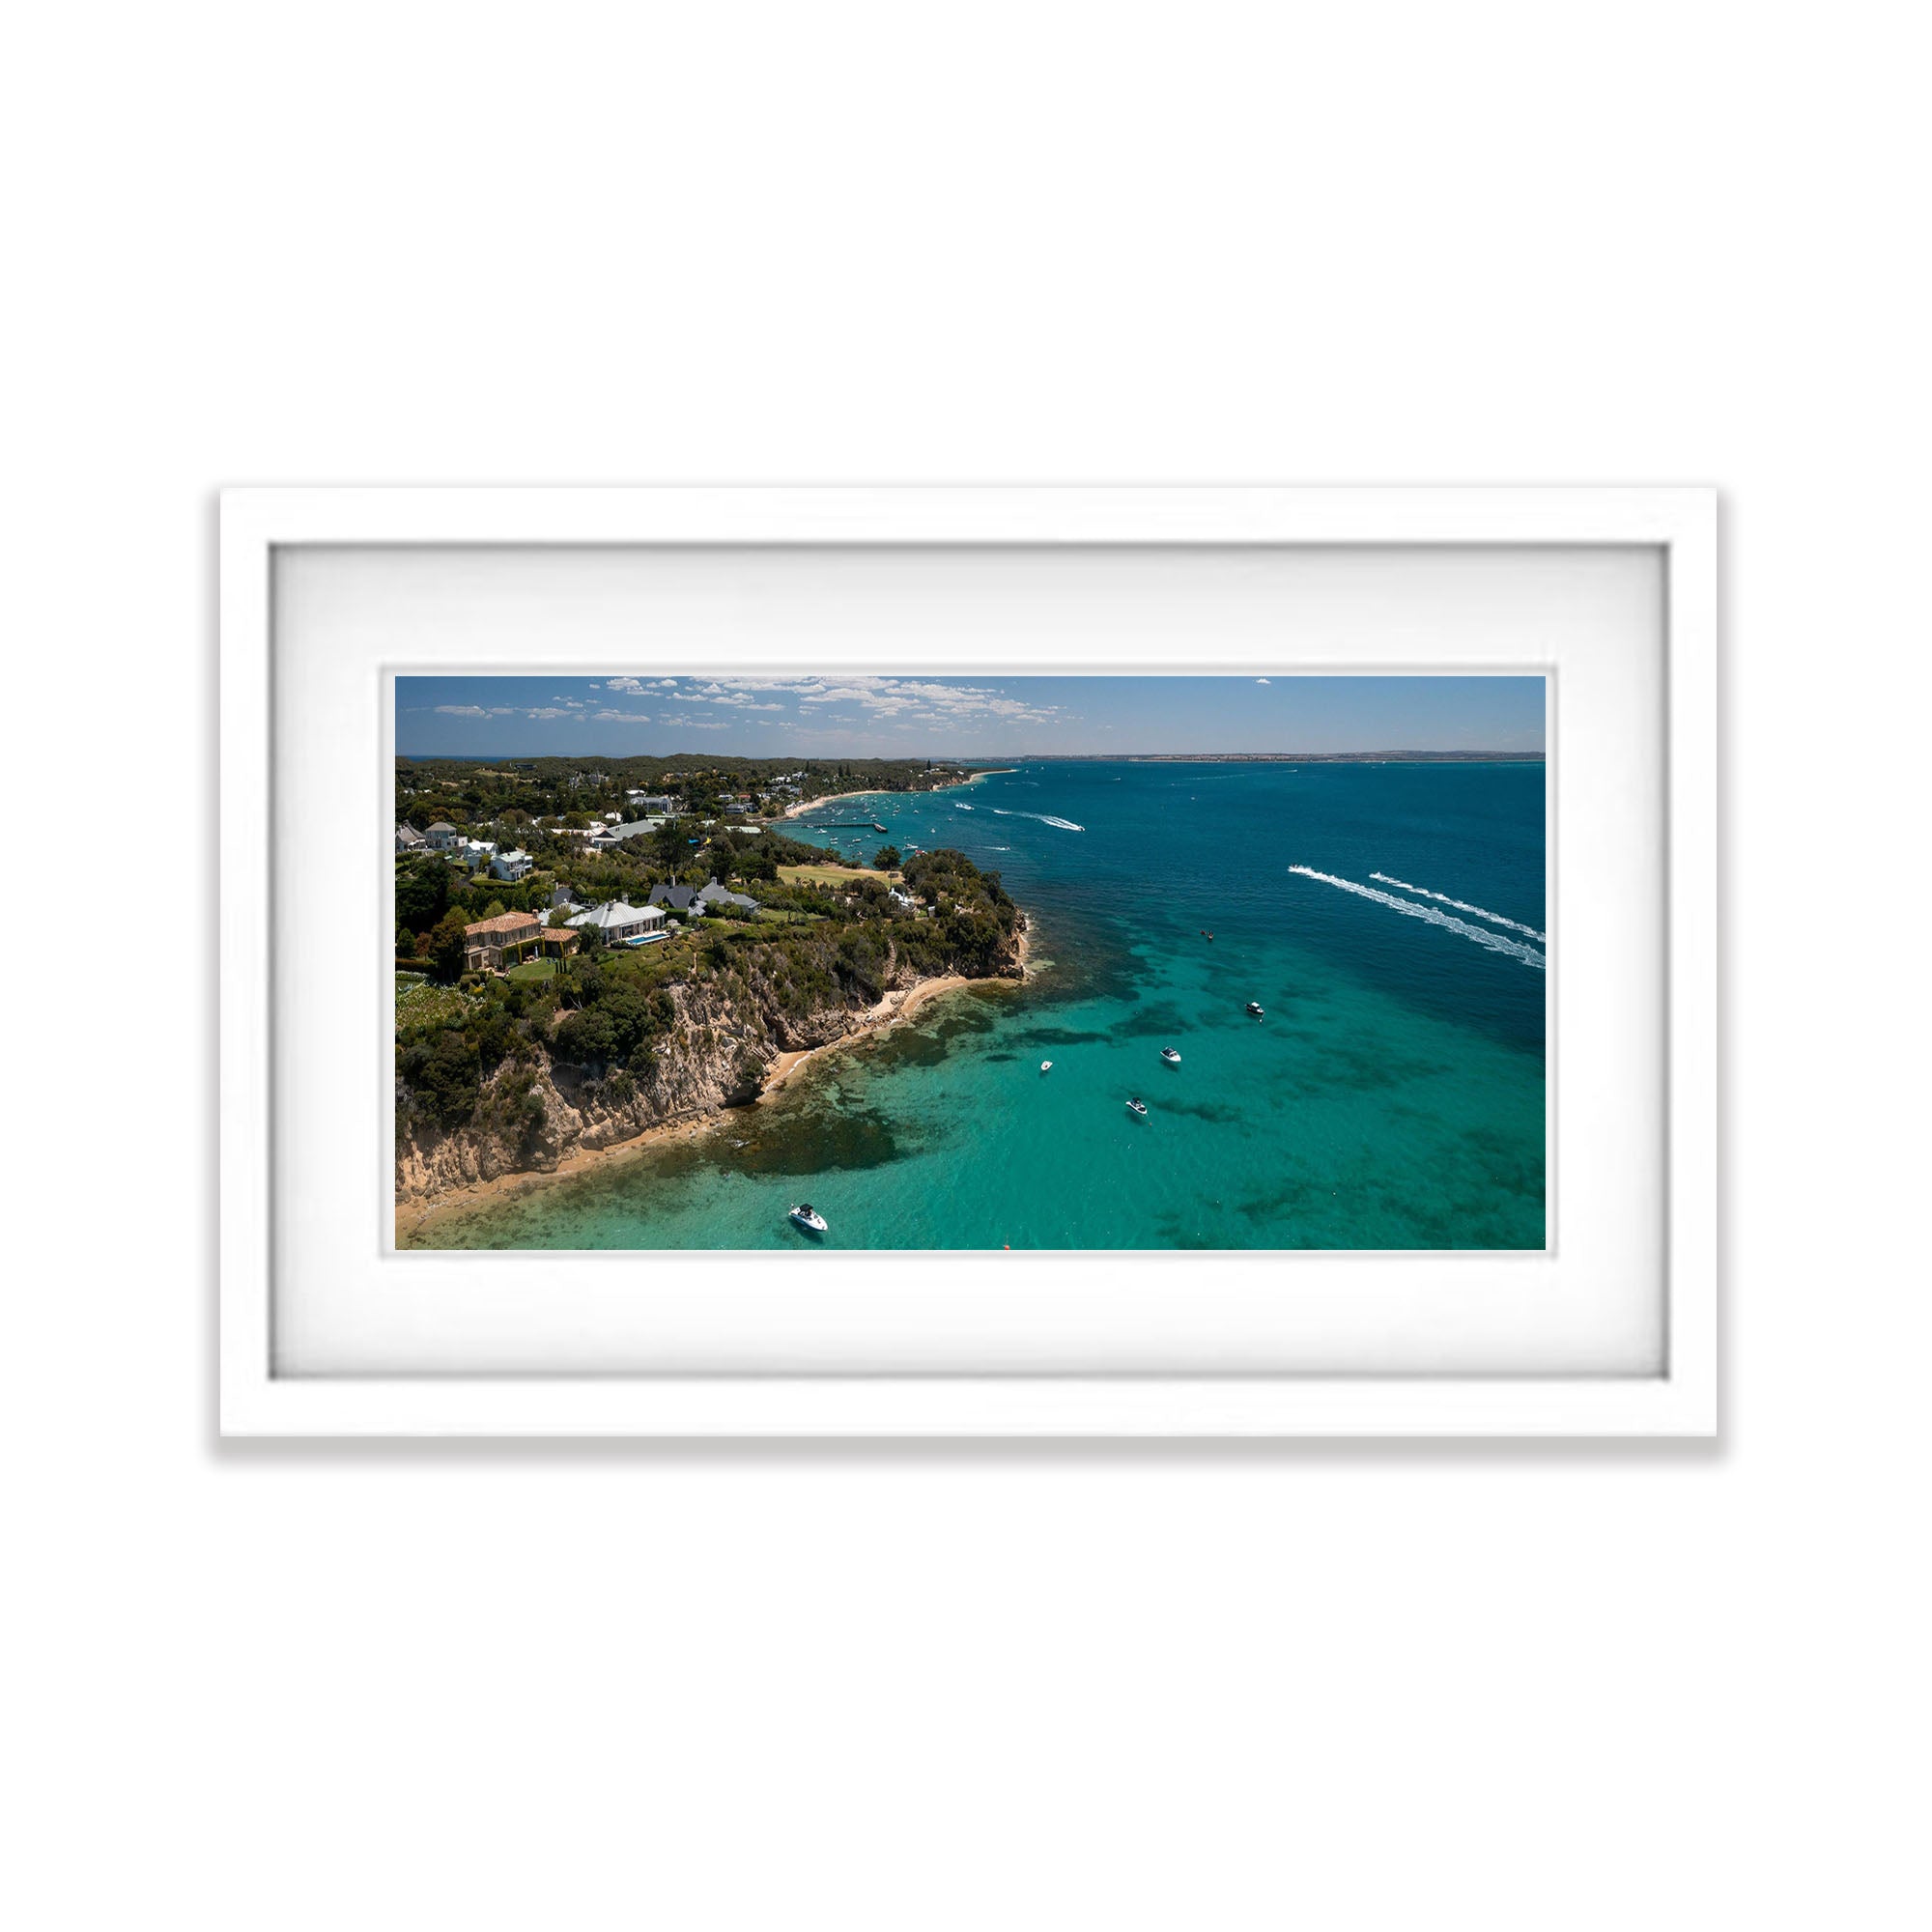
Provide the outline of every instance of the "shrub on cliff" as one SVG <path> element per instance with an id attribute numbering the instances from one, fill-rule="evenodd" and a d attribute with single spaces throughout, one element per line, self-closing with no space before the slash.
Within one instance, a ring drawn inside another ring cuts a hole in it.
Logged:
<path id="1" fill-rule="evenodd" d="M 470 1120 L 480 1090 L 479 1057 L 461 1032 L 445 1031 L 431 1043 L 419 1042 L 403 1050 L 399 1071 L 420 1104 L 437 1123 L 450 1130 Z"/>

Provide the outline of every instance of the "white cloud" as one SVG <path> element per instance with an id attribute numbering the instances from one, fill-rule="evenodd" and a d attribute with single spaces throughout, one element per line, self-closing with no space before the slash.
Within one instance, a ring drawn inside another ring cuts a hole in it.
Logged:
<path id="1" fill-rule="evenodd" d="M 1269 685 L 1272 681 L 1266 677 L 1261 677 L 1256 679 L 1257 685 Z"/>
<path id="2" fill-rule="evenodd" d="M 652 723 L 651 714 L 625 712 L 606 707 L 592 714 L 592 722 Z"/>
<path id="3" fill-rule="evenodd" d="M 569 708 L 564 706 L 550 706 L 531 709 L 525 714 L 531 720 L 553 720 L 570 715 Z"/>
<path id="4" fill-rule="evenodd" d="M 625 676 L 607 679 L 604 686 L 610 692 L 619 692 L 631 695 L 643 695 L 646 689 L 645 685 L 636 677 Z"/>
<path id="5" fill-rule="evenodd" d="M 794 695 L 803 706 L 854 701 L 875 717 L 889 718 L 903 712 L 924 713 L 935 710 L 954 720 L 970 718 L 1001 718 L 1019 723 L 1043 723 L 1060 714 L 1060 706 L 1032 704 L 1006 696 L 993 688 L 868 674 L 850 674 L 835 679 L 819 676 L 797 678 L 720 678 L 703 687 L 699 695 L 724 701 L 718 694 L 728 692 L 782 692 Z"/>
<path id="6" fill-rule="evenodd" d="M 489 715 L 484 708 L 476 705 L 453 705 L 446 704 L 434 707 L 439 714 L 462 717 L 473 717 L 480 718 Z"/>

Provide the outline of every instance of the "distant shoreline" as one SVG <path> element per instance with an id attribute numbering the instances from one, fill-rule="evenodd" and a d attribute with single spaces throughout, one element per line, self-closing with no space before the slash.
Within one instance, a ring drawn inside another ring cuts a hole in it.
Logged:
<path id="1" fill-rule="evenodd" d="M 873 798 L 915 798 L 925 794 L 918 792 L 901 792 L 873 788 L 865 790 L 827 795 L 808 801 L 801 801 L 787 806 L 782 815 L 787 820 L 821 807 L 842 802 Z M 969 786 L 987 777 L 1008 773 L 1016 768 L 1001 767 L 976 771 L 965 778 L 928 788 L 933 792 Z"/>

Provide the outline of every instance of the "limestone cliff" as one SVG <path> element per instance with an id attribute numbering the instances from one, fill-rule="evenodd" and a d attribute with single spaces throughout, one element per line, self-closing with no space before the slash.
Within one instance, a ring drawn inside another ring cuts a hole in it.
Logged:
<path id="1" fill-rule="evenodd" d="M 674 1021 L 654 1043 L 647 1067 L 590 1070 L 570 1065 L 546 1042 L 532 1042 L 524 1057 L 506 1057 L 484 1081 L 473 1114 L 465 1125 L 445 1131 L 416 1109 L 398 1104 L 394 1199 L 399 1207 L 421 1205 L 456 1188 L 516 1173 L 547 1173 L 580 1151 L 611 1147 L 668 1122 L 705 1115 L 755 1099 L 780 1054 L 818 1048 L 890 1018 L 922 980 L 894 955 L 888 962 L 885 998 L 874 1004 L 825 1004 L 800 1015 L 744 986 L 729 993 L 712 982 L 671 986 Z M 992 977 L 1022 978 L 1024 946 L 1016 933 Z"/>

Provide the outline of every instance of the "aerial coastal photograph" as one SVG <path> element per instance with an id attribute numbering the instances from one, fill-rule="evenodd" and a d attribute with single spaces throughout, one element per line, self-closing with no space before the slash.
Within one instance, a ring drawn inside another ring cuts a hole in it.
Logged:
<path id="1" fill-rule="evenodd" d="M 1546 1055 L 1548 957 L 1545 679 L 1520 675 L 1045 675 L 713 674 L 643 669 L 622 675 L 398 675 L 394 680 L 394 1233 L 397 1249 L 1543 1250 L 1546 1231 Z"/>

